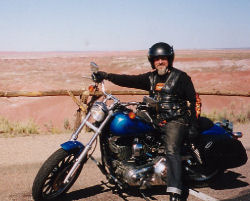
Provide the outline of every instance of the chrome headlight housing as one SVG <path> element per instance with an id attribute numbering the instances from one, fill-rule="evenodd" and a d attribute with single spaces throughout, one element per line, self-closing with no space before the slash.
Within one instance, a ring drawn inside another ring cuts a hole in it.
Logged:
<path id="1" fill-rule="evenodd" d="M 104 119 L 108 111 L 107 106 L 102 102 L 95 102 L 90 111 L 92 117 L 95 121 L 100 122 Z"/>

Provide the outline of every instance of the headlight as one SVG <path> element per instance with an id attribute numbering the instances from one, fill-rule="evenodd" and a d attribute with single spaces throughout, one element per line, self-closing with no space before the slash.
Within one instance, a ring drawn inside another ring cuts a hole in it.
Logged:
<path id="1" fill-rule="evenodd" d="M 96 102 L 92 107 L 90 111 L 91 113 L 91 115 L 95 121 L 101 122 L 104 118 L 106 116 L 107 108 L 105 104 L 101 102 Z"/>

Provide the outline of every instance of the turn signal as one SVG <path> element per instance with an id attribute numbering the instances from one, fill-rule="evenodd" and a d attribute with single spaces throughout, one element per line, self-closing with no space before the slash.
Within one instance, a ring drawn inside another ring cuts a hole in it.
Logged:
<path id="1" fill-rule="evenodd" d="M 134 112 L 129 112 L 128 115 L 130 119 L 135 119 L 136 115 Z"/>
<path id="2" fill-rule="evenodd" d="M 88 88 L 89 91 L 92 92 L 94 91 L 94 86 L 92 85 L 91 84 Z"/>
<path id="3" fill-rule="evenodd" d="M 242 137 L 243 135 L 243 133 L 241 132 L 232 132 L 232 135 L 234 139 L 237 139 Z"/>

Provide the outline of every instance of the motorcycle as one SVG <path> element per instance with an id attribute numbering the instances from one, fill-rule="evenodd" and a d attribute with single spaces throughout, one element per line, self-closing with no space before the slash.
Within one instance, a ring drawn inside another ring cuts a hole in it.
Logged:
<path id="1" fill-rule="evenodd" d="M 93 160 L 102 173 L 106 176 L 108 182 L 114 185 L 117 189 L 124 190 L 130 187 L 135 187 L 139 189 L 147 189 L 153 186 L 166 186 L 167 164 L 165 157 L 165 149 L 161 130 L 162 122 L 158 122 L 156 117 L 155 110 L 157 106 L 157 101 L 149 97 L 145 96 L 142 102 L 122 102 L 113 95 L 106 92 L 104 82 L 94 84 L 95 91 L 99 90 L 100 83 L 102 87 L 103 98 L 100 102 L 94 95 L 88 105 L 88 112 L 78 128 L 72 135 L 69 141 L 66 142 L 46 160 L 38 172 L 35 178 L 32 189 L 32 195 L 35 201 L 48 200 L 53 200 L 59 198 L 70 189 L 79 176 L 84 166 L 89 159 Z M 238 139 L 243 136 L 241 132 L 233 132 L 233 127 L 231 122 L 225 121 L 214 123 L 207 118 L 199 117 L 200 133 L 196 144 L 192 144 L 186 139 L 183 144 L 181 156 L 182 158 L 184 180 L 190 184 L 197 185 L 203 185 L 208 184 L 214 180 L 220 173 L 229 168 L 238 167 L 246 163 L 247 159 L 246 151 L 242 144 Z M 84 126 L 86 126 L 93 131 L 93 135 L 89 142 L 85 145 L 77 140 Z M 99 137 L 101 161 L 97 161 L 92 155 L 94 151 L 91 149 Z M 92 72 L 97 72 L 98 66 L 93 62 L 91 62 Z"/>

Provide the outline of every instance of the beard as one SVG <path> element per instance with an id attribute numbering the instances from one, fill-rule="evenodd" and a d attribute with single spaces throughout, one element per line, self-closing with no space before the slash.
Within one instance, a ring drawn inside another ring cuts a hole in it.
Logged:
<path id="1" fill-rule="evenodd" d="M 166 74 L 167 72 L 167 67 L 163 66 L 165 67 L 159 68 L 157 70 L 158 75 L 162 76 Z"/>

